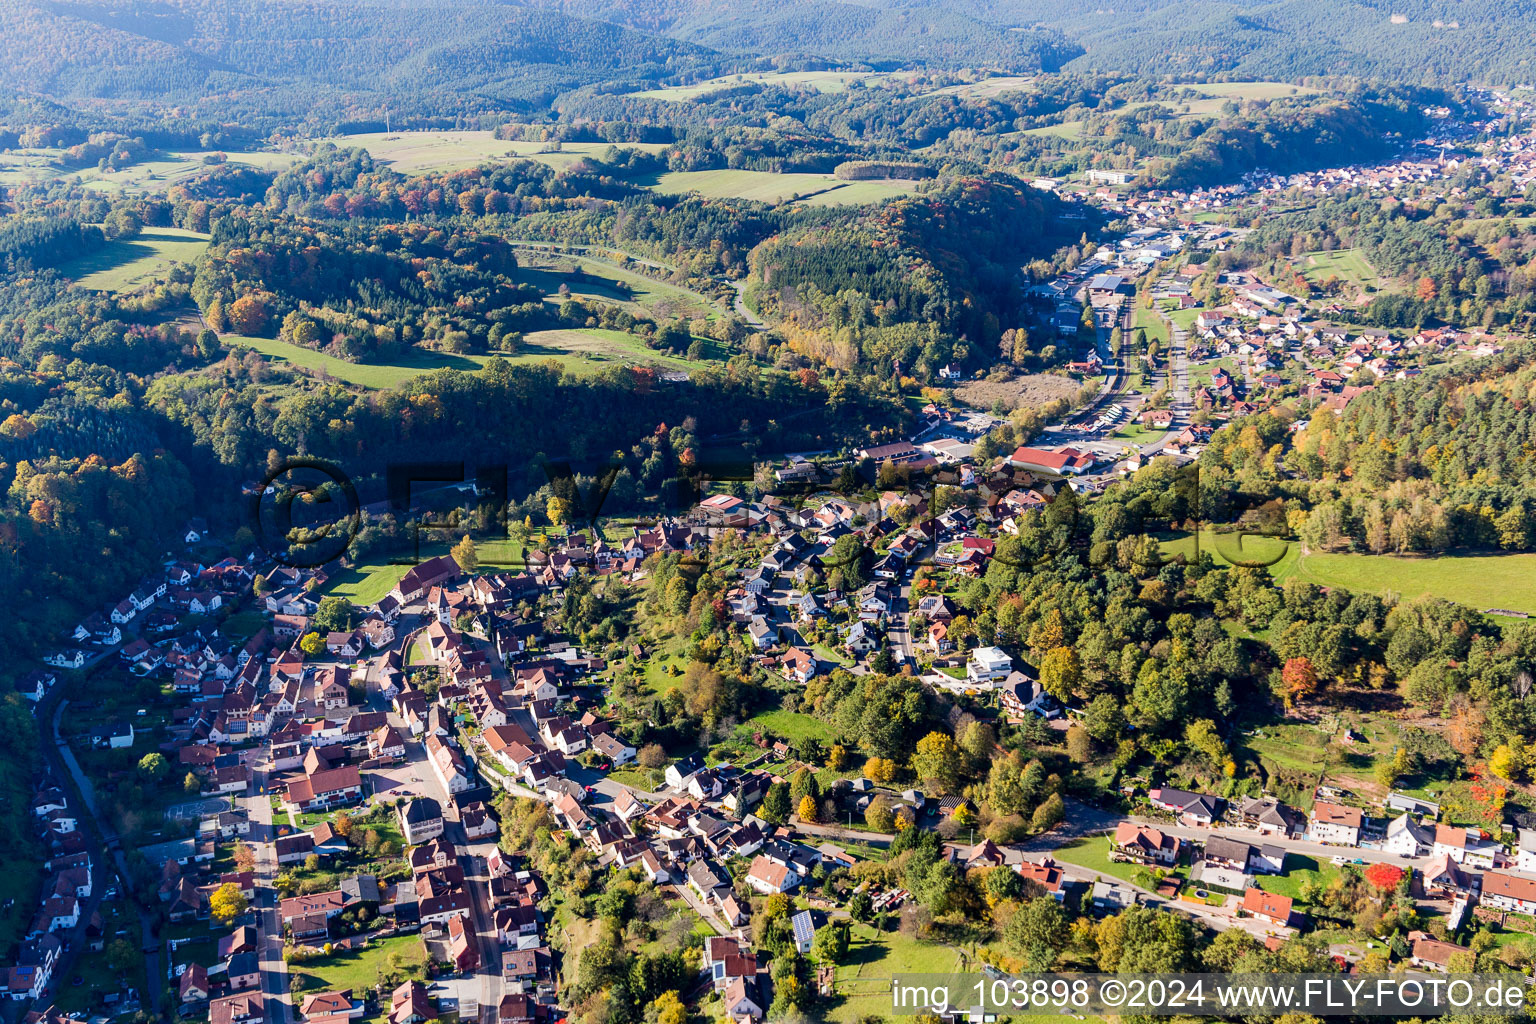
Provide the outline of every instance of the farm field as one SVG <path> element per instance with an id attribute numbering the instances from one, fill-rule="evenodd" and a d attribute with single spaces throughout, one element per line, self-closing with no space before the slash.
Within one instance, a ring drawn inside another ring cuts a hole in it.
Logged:
<path id="1" fill-rule="evenodd" d="M 341 146 L 363 147 L 375 158 L 406 174 L 457 170 L 485 163 L 515 159 L 531 159 L 559 169 L 567 167 L 586 157 L 599 155 L 611 148 L 609 143 L 561 143 L 557 151 L 544 152 L 554 147 L 547 143 L 496 139 L 491 131 L 424 131 L 418 132 L 368 133 L 335 136 L 326 140 Z M 663 144 L 633 143 L 623 147 L 656 152 L 666 148 Z"/>
<path id="2" fill-rule="evenodd" d="M 1214 97 L 1248 99 L 1271 99 L 1293 95 L 1309 95 L 1317 92 L 1313 88 L 1282 82 L 1250 81 L 1248 82 L 1226 82 L 1186 85 L 1178 88 L 1187 88 Z"/>
<path id="3" fill-rule="evenodd" d="M 870 205 L 912 193 L 916 187 L 916 182 L 890 179 L 883 180 L 850 181 L 797 201 L 794 205 L 808 207 L 823 207 L 857 205 Z"/>
<path id="4" fill-rule="evenodd" d="M 1021 134 L 1028 136 L 1053 136 L 1074 141 L 1079 140 L 1083 137 L 1084 121 L 1069 121 L 1058 124 L 1026 129 Z"/>
<path id="5" fill-rule="evenodd" d="M 1316 252 L 1303 255 L 1300 269 L 1304 278 L 1315 285 L 1335 277 L 1352 285 L 1359 290 L 1379 288 L 1379 276 L 1358 248 Z"/>
<path id="6" fill-rule="evenodd" d="M 127 190 L 145 190 L 162 187 L 193 174 L 207 166 L 203 162 L 208 152 L 166 153 L 159 159 L 140 162 L 115 171 L 105 171 L 96 167 L 66 168 L 56 164 L 61 151 L 48 149 L 20 149 L 0 153 L 0 184 L 13 185 L 78 178 L 86 187 L 102 192 L 115 193 Z M 300 159 L 296 154 L 269 152 L 231 152 L 225 154 L 228 162 L 246 164 L 265 169 L 284 169 Z"/>
<path id="7" fill-rule="evenodd" d="M 75 278 L 80 285 L 89 289 L 116 293 L 130 291 L 164 278 L 174 263 L 192 263 L 207 249 L 209 235 L 168 227 L 144 228 L 137 238 L 114 240 L 95 253 L 79 258 L 62 268 L 64 274 Z"/>
<path id="8" fill-rule="evenodd" d="M 835 93 L 845 91 L 852 80 L 868 82 L 879 79 L 881 75 L 877 73 L 834 71 L 801 71 L 795 72 L 759 73 L 726 76 L 688 85 L 647 90 L 631 94 L 637 98 L 654 99 L 676 102 L 689 101 L 725 89 L 748 84 L 789 87 L 809 87 L 820 93 Z"/>
<path id="9" fill-rule="evenodd" d="M 797 173 L 777 174 L 761 171 L 723 169 L 716 170 L 671 172 L 662 175 L 647 186 L 657 191 L 670 194 L 696 193 L 707 198 L 733 198 L 775 204 L 796 200 L 808 202 L 813 198 L 820 199 L 819 205 L 850 205 L 881 200 L 916 190 L 917 181 L 844 182 L 827 174 Z M 846 200 L 839 195 L 849 189 Z M 870 186 L 884 186 L 880 190 Z"/>
<path id="10" fill-rule="evenodd" d="M 974 408 L 987 410 L 999 401 L 1008 409 L 1043 405 L 1056 399 L 1068 399 L 1081 388 L 1079 382 L 1069 377 L 1051 374 L 1025 374 L 1011 377 L 1003 381 L 979 380 L 965 382 L 956 389 L 958 399 Z"/>

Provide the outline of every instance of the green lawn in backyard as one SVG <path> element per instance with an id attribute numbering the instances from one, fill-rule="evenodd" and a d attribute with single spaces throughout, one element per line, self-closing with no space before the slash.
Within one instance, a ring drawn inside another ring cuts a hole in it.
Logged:
<path id="1" fill-rule="evenodd" d="M 1110 845 L 1108 836 L 1095 836 L 1076 840 L 1052 851 L 1052 856 L 1057 860 L 1098 872 L 1124 881 L 1133 882 L 1135 872 L 1144 870 L 1140 865 L 1110 861 L 1109 857 Z"/>
<path id="2" fill-rule="evenodd" d="M 392 970 L 388 960 L 397 952 L 405 970 L 426 965 L 425 950 L 420 935 L 402 935 L 374 941 L 364 949 L 347 951 L 328 957 L 290 966 L 290 973 L 303 976 L 305 980 L 302 991 L 306 993 L 351 989 L 358 994 L 377 986 L 381 970 Z"/>
<path id="3" fill-rule="evenodd" d="M 1337 278 L 1363 290 L 1368 287 L 1373 289 L 1379 287 L 1379 275 L 1367 260 L 1360 249 L 1352 248 L 1340 250 L 1316 252 L 1305 254 L 1297 265 L 1304 278 L 1314 284 L 1319 284 L 1331 278 Z"/>
<path id="4" fill-rule="evenodd" d="M 114 293 L 130 291 L 165 278 L 174 263 L 194 263 L 207 247 L 209 235 L 168 227 L 147 227 L 136 238 L 113 240 L 96 252 L 78 258 L 61 267 L 61 272 L 86 288 Z"/>
<path id="5" fill-rule="evenodd" d="M 1185 309 L 1169 309 L 1166 314 L 1174 324 L 1187 332 L 1194 330 L 1195 322 L 1201 312 L 1205 312 L 1203 308 L 1194 307 Z"/>
<path id="6" fill-rule="evenodd" d="M 853 924 L 848 955 L 836 969 L 836 1000 L 826 1014 L 826 1019 L 847 1024 L 867 1016 L 887 1016 L 891 1010 L 890 986 L 892 977 L 903 974 L 948 974 L 961 968 L 961 952 L 946 944 L 926 942 L 897 931 L 878 932 L 867 924 Z"/>
<path id="7" fill-rule="evenodd" d="M 1317 882 L 1325 887 L 1339 874 L 1339 868 L 1331 863 L 1320 862 L 1314 858 L 1292 853 L 1286 859 L 1287 872 L 1283 875 L 1259 875 L 1256 879 L 1258 886 L 1265 891 L 1290 897 L 1299 904 L 1303 903 L 1300 897 L 1301 887 L 1307 881 Z"/>
<path id="8" fill-rule="evenodd" d="M 802 740 L 812 738 L 829 744 L 836 738 L 835 732 L 830 725 L 810 715 L 778 709 L 759 713 L 746 721 L 744 725 L 755 729 L 760 728 L 777 736 L 785 738 L 792 745 Z"/>
<path id="9" fill-rule="evenodd" d="M 405 574 L 420 561 L 449 552 L 449 546 L 445 541 L 424 541 L 419 552 L 407 549 L 397 553 L 395 561 L 383 560 L 364 562 L 331 578 L 326 594 L 347 597 L 355 605 L 373 605 L 388 594 Z M 505 567 L 516 568 L 522 565 L 522 545 L 511 539 L 476 540 L 480 565 L 490 568 Z"/>
<path id="10" fill-rule="evenodd" d="M 125 900 L 118 899 L 102 903 L 101 912 L 108 946 L 117 940 L 116 931 L 127 928 L 127 960 L 121 970 L 113 969 L 111 957 L 105 949 L 99 952 L 83 951 L 68 975 L 57 979 L 55 1002 L 58 1009 L 66 1013 L 82 1013 L 102 1009 L 101 999 L 103 995 L 125 991 L 128 986 L 143 989 L 145 979 L 144 954 L 139 940 L 140 924 L 137 915 Z M 74 978 L 82 979 L 79 986 L 73 984 Z M 201 962 L 206 966 L 212 963 L 212 958 Z M 178 955 L 177 962 L 189 962 Z"/>

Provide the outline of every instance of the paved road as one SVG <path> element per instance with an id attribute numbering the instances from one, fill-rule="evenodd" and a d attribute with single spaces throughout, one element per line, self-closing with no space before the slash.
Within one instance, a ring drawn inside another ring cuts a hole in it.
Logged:
<path id="1" fill-rule="evenodd" d="M 40 720 L 46 714 L 50 723 L 51 742 L 44 738 L 40 748 L 56 780 L 76 802 L 78 822 L 87 841 L 92 864 L 92 893 L 80 915 L 80 923 L 67 937 L 70 947 L 55 967 L 55 990 L 70 978 L 78 955 L 85 948 L 84 931 L 92 915 L 100 908 L 106 889 L 114 884 L 119 886 L 123 898 L 132 900 L 138 905 L 142 947 L 145 955 L 145 976 L 141 990 L 155 1015 L 160 1015 L 164 981 L 160 944 L 153 931 L 151 907 L 143 894 L 137 892 L 116 832 L 102 820 L 92 785 L 61 734 L 61 718 L 68 703 L 61 694 L 68 684 L 61 683 L 48 694 L 35 710 Z M 116 873 L 115 879 L 104 855 L 109 850 Z"/>
<path id="2" fill-rule="evenodd" d="M 295 1016 L 290 994 L 287 965 L 283 958 L 283 930 L 278 911 L 278 898 L 273 885 L 278 869 L 273 842 L 277 837 L 270 798 L 265 791 L 270 789 L 270 776 L 264 769 L 254 773 L 255 793 L 242 798 L 252 824 L 253 849 L 256 853 L 256 872 L 257 890 L 254 907 L 258 932 L 258 967 L 268 1024 L 291 1024 Z"/>
<path id="3" fill-rule="evenodd" d="M 746 306 L 743 296 L 746 283 L 738 281 L 729 282 L 735 293 L 733 299 L 733 310 L 750 326 L 759 330 L 766 329 L 768 325 L 755 313 Z"/>

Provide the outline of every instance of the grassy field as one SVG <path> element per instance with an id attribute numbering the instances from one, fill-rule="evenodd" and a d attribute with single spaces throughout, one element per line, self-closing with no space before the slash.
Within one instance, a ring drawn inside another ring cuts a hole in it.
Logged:
<path id="1" fill-rule="evenodd" d="M 99 251 L 76 259 L 61 269 L 85 288 L 116 293 L 131 291 L 164 278 L 174 263 L 193 263 L 207 247 L 208 235 L 175 228 L 150 226 L 134 239 L 121 239 L 110 242 Z"/>
<path id="2" fill-rule="evenodd" d="M 1303 256 L 1300 270 L 1304 278 L 1314 284 L 1319 284 L 1331 278 L 1337 278 L 1350 284 L 1359 290 L 1379 288 L 1379 275 L 1366 259 L 1360 249 L 1352 248 L 1343 250 L 1314 252 Z"/>
<path id="3" fill-rule="evenodd" d="M 660 192 L 672 194 L 696 193 L 707 198 L 733 198 L 775 204 L 796 200 L 817 205 L 852 205 L 879 201 L 916 190 L 917 181 L 888 181 L 844 182 L 827 174 L 799 173 L 776 174 L 763 171 L 722 169 L 716 170 L 671 172 L 663 175 L 647 186 Z"/>
<path id="4" fill-rule="evenodd" d="M 358 996 L 377 985 L 381 970 L 392 969 L 389 963 L 390 956 L 397 953 L 404 969 L 425 966 L 426 956 L 422 940 L 419 935 L 403 935 L 377 941 L 360 950 L 351 950 L 321 959 L 293 965 L 291 973 L 305 977 L 302 992 L 309 993 L 350 989 Z"/>
<path id="5" fill-rule="evenodd" d="M 1208 96 L 1226 98 L 1251 99 L 1271 99 L 1293 95 L 1308 95 L 1316 93 L 1316 89 L 1282 82 L 1250 81 L 1248 82 L 1227 82 L 1187 85 L 1181 85 L 1177 88 L 1188 88 Z"/>
<path id="6" fill-rule="evenodd" d="M 599 329 L 535 331 L 525 336 L 523 347 L 515 354 L 506 357 L 511 364 L 541 364 L 552 361 L 572 374 L 595 373 L 614 363 L 686 370 L 699 367 L 700 363 L 647 348 L 639 337 L 618 331 Z M 370 389 L 388 389 L 421 374 L 440 369 L 478 370 L 492 357 L 484 355 L 455 355 L 418 349 L 389 363 L 352 363 L 327 354 L 279 340 L 227 334 L 223 339 L 233 346 L 253 348 L 272 359 L 313 371 L 322 371 L 332 377 Z"/>
<path id="7" fill-rule="evenodd" d="M 1536 571 L 1536 554 L 1518 554 L 1416 557 L 1343 553 L 1302 553 L 1299 542 L 1252 535 L 1221 534 L 1201 530 L 1197 550 L 1211 553 L 1217 564 L 1230 565 L 1234 560 L 1251 564 L 1264 563 L 1274 577 L 1281 581 L 1294 577 L 1326 587 L 1341 587 L 1347 590 L 1397 595 L 1402 601 L 1435 596 L 1485 611 L 1496 608 L 1536 614 L 1536 589 L 1529 585 Z M 1194 536 L 1161 536 L 1163 554 L 1193 558 L 1197 549 Z"/>
<path id="8" fill-rule="evenodd" d="M 397 171 L 408 174 L 457 170 L 489 162 L 528 158 L 562 170 L 586 157 L 602 155 L 611 147 L 608 143 L 563 143 L 558 145 L 536 142 L 497 140 L 491 131 L 423 131 L 419 132 L 366 133 L 337 136 L 327 140 L 341 146 L 363 147 L 376 159 L 388 163 Z M 623 147 L 656 152 L 666 148 L 663 144 L 635 144 Z"/>
<path id="9" fill-rule="evenodd" d="M 279 340 L 227 334 L 223 340 L 234 346 L 252 348 L 275 361 L 314 371 L 322 371 L 335 378 L 367 388 L 388 389 L 425 372 L 447 368 L 471 371 L 481 368 L 488 357 L 437 353 L 415 348 L 411 354 L 388 364 L 352 363 L 321 352 Z"/>
<path id="10" fill-rule="evenodd" d="M 554 254 L 525 249 L 519 251 L 518 280 L 535 285 L 546 292 L 546 301 L 559 303 L 559 287 L 566 284 L 571 294 L 623 306 L 632 312 L 654 317 L 712 318 L 718 313 L 708 298 L 683 288 L 636 274 L 598 259 L 578 255 Z"/>
<path id="11" fill-rule="evenodd" d="M 1081 140 L 1083 136 L 1084 122 L 1080 120 L 1022 130 L 1022 134 L 1028 136 L 1052 136 L 1074 141 Z"/>
<path id="12" fill-rule="evenodd" d="M 1161 351 L 1161 357 L 1166 360 L 1170 341 L 1170 333 L 1168 325 L 1156 310 L 1137 305 L 1133 315 L 1133 327 L 1144 330 L 1147 341 L 1157 340 Z"/>
<path id="13" fill-rule="evenodd" d="M 603 329 L 533 331 L 525 336 L 523 348 L 510 360 L 514 363 L 535 363 L 553 359 L 574 372 L 592 372 L 604 368 L 601 364 L 614 362 L 626 365 L 650 365 L 673 370 L 697 369 L 702 363 L 646 347 L 641 339 L 625 332 Z"/>
<path id="14" fill-rule="evenodd" d="M 631 94 L 639 98 L 656 99 L 674 102 L 690 101 L 720 90 L 748 84 L 758 84 L 790 88 L 803 87 L 822 93 L 835 93 L 845 91 L 850 81 L 857 80 L 868 82 L 878 79 L 881 75 L 860 72 L 820 71 L 802 71 L 730 75 L 688 85 L 648 90 Z"/>
<path id="15" fill-rule="evenodd" d="M 94 167 L 66 168 L 59 165 L 60 151 L 46 149 L 21 149 L 0 153 L 0 184 L 16 185 L 77 178 L 87 187 L 100 192 L 117 193 L 128 191 L 158 191 L 203 169 L 203 158 L 211 154 L 202 151 L 165 154 L 159 159 L 140 162 L 115 171 L 105 171 Z M 265 169 L 283 169 L 299 160 L 296 154 L 269 152 L 232 152 L 226 154 L 228 162 L 245 164 Z"/>
<path id="16" fill-rule="evenodd" d="M 1055 859 L 1094 871 L 1123 881 L 1134 882 L 1134 873 L 1143 870 L 1139 865 L 1110 861 L 1109 856 L 1109 838 L 1101 836 L 1076 840 L 1051 852 Z"/>

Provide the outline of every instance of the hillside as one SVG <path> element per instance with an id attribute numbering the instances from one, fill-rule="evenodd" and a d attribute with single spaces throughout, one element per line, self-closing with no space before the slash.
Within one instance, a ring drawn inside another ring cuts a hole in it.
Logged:
<path id="1" fill-rule="evenodd" d="M 577 85 L 602 80 L 646 81 L 677 72 L 718 68 L 717 55 L 697 46 L 559 13 L 504 5 L 437 0 L 411 6 L 386 1 L 241 4 L 223 0 L 157 0 L 128 9 L 95 0 L 12 0 L 0 7 L 0 86 L 70 99 L 149 100 L 271 112 L 307 112 L 319 106 L 375 111 L 386 96 L 397 109 L 452 113 L 539 105 Z"/>

